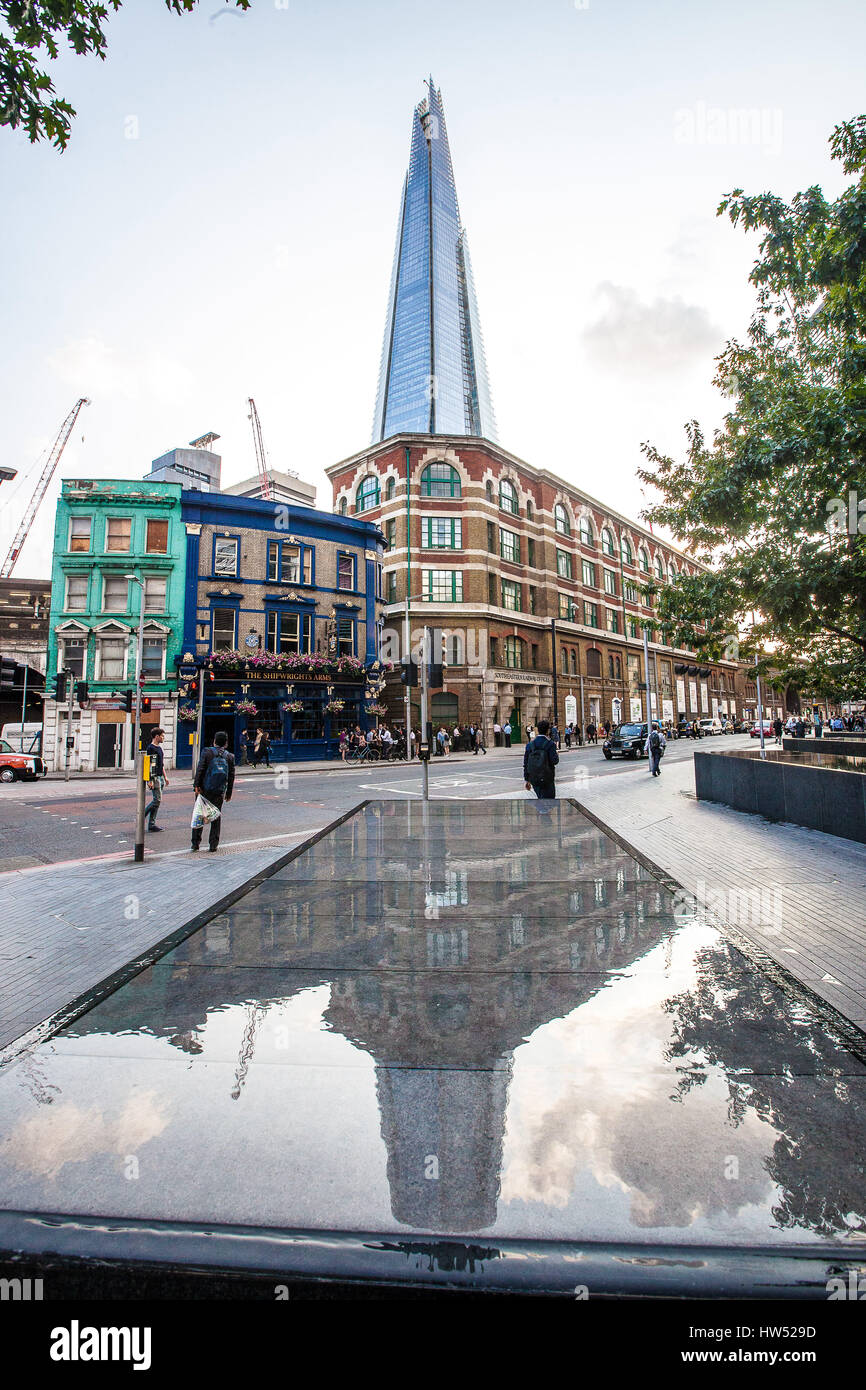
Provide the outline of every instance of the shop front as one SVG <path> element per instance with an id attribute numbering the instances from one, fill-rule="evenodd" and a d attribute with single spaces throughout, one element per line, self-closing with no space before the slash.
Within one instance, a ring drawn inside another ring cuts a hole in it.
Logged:
<path id="1" fill-rule="evenodd" d="M 368 678 L 359 662 L 350 670 L 344 661 L 331 670 L 291 669 L 221 671 L 216 661 L 211 671 L 205 672 L 202 747 L 210 745 L 216 732 L 223 731 L 228 735 L 228 746 L 240 764 L 249 760 L 258 729 L 268 734 L 270 763 L 284 763 L 296 760 L 318 760 L 338 757 L 340 732 L 359 726 L 365 732 L 376 723 L 375 716 L 368 713 L 369 697 Z M 185 697 L 181 687 L 177 765 L 190 767 L 195 728 L 195 704 Z"/>

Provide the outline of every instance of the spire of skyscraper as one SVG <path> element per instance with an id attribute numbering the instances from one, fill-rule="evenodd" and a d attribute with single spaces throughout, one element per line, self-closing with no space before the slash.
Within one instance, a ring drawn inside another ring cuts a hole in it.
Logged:
<path id="1" fill-rule="evenodd" d="M 403 187 L 375 411 L 373 443 L 402 432 L 480 436 L 496 441 L 496 428 L 466 234 L 462 227 L 440 93 L 430 77 L 427 96 L 414 108 L 409 166 Z"/>

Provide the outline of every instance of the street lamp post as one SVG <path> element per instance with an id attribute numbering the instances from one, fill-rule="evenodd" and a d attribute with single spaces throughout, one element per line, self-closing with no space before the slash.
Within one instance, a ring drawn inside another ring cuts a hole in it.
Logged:
<path id="1" fill-rule="evenodd" d="M 126 579 L 137 584 L 140 591 L 140 604 L 136 661 L 136 688 L 134 733 L 135 743 L 136 813 L 134 862 L 139 863 L 144 861 L 144 823 L 145 789 L 143 777 L 143 751 L 141 745 L 141 702 L 143 647 L 143 635 L 145 604 L 145 589 L 143 581 L 133 574 L 126 574 Z"/>

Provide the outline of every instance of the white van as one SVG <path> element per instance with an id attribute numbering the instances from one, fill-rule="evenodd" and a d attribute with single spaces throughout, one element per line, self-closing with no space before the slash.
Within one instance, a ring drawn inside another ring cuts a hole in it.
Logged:
<path id="1" fill-rule="evenodd" d="M 42 723 L 27 723 L 23 724 L 19 723 L 8 723 L 3 726 L 0 735 L 11 747 L 15 752 L 40 754 L 42 745 Z"/>
<path id="2" fill-rule="evenodd" d="M 722 735 L 723 731 L 723 727 L 720 719 L 716 717 L 714 718 L 704 718 L 699 721 L 701 731 L 704 736 Z"/>

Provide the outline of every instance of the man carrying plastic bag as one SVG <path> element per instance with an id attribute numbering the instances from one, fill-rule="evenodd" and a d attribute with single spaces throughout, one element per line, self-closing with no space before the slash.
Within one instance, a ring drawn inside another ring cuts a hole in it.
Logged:
<path id="1" fill-rule="evenodd" d="M 235 761 L 233 755 L 227 751 L 227 734 L 219 731 L 214 737 L 213 745 L 203 750 L 194 777 L 194 787 L 196 798 L 191 825 L 191 848 L 194 853 L 200 848 L 204 824 L 209 823 L 209 852 L 215 852 L 219 844 L 223 803 L 231 800 L 235 774 Z"/>

